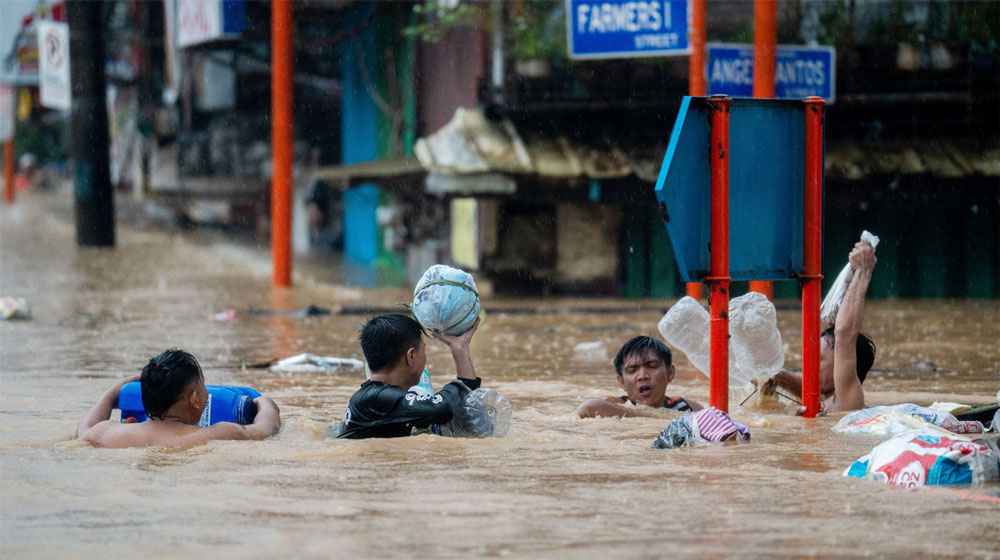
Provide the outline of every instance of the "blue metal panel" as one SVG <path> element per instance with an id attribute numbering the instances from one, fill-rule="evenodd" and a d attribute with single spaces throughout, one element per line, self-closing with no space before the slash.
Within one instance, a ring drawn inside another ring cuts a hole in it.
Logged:
<path id="1" fill-rule="evenodd" d="M 730 275 L 735 280 L 777 280 L 793 278 L 802 272 L 804 181 L 804 107 L 798 100 L 737 99 L 730 104 L 730 183 L 729 187 L 730 243 Z M 701 281 L 708 275 L 710 266 L 710 171 L 709 162 L 710 114 L 706 99 L 685 97 L 679 112 L 656 187 L 656 194 L 665 216 L 666 226 L 684 281 Z"/>
<path id="2" fill-rule="evenodd" d="M 370 77 L 378 74 L 375 65 L 377 60 L 374 29 L 370 27 L 361 34 L 343 44 L 341 57 L 342 79 L 342 163 L 354 163 L 377 159 L 378 133 L 378 111 L 365 86 L 359 64 L 366 63 Z M 346 191 L 343 198 L 344 249 L 346 257 L 360 264 L 372 264 L 377 256 L 377 230 L 375 213 L 379 188 L 373 185 L 363 185 Z M 347 18 L 352 25 L 364 20 L 373 7 L 363 10 L 354 10 Z M 360 41 L 364 59 L 360 61 L 352 41 Z"/>

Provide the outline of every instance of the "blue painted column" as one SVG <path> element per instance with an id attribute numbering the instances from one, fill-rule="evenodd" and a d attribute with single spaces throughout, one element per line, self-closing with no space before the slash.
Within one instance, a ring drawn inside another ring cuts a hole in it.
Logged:
<path id="1" fill-rule="evenodd" d="M 343 80 L 342 101 L 342 150 L 341 159 L 344 164 L 375 160 L 378 155 L 378 110 L 366 87 L 360 66 L 363 62 L 367 68 L 367 76 L 373 81 L 377 75 L 375 31 L 373 26 L 369 26 L 365 31 L 344 43 L 341 52 L 341 63 Z M 379 188 L 371 183 L 347 190 L 343 197 L 344 252 L 347 258 L 361 265 L 373 265 L 377 255 L 377 239 L 376 210 Z M 348 25 L 354 25 L 367 17 L 370 8 L 356 11 L 348 16 Z M 358 54 L 359 49 L 363 54 L 363 61 Z"/>

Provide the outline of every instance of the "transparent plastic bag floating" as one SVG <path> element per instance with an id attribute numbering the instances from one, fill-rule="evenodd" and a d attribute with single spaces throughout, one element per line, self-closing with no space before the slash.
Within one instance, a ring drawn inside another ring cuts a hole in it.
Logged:
<path id="1" fill-rule="evenodd" d="M 468 394 L 456 411 L 451 421 L 438 427 L 434 432 L 447 437 L 473 438 L 502 437 L 508 432 L 513 408 L 508 400 L 494 390 L 487 388 L 479 388 Z"/>

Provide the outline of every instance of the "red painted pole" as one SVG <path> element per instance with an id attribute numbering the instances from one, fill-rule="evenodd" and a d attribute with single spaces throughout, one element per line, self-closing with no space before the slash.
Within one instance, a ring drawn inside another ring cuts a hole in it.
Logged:
<path id="1" fill-rule="evenodd" d="M 291 241 L 292 159 L 293 123 L 292 115 L 293 87 L 293 33 L 292 4 L 290 0 L 273 0 L 271 29 L 272 35 L 272 146 L 273 159 L 271 209 L 272 217 L 272 246 L 273 286 L 291 286 Z"/>
<path id="2" fill-rule="evenodd" d="M 758 98 L 773 98 L 775 94 L 775 84 L 774 80 L 775 68 L 776 36 L 776 0 L 754 0 L 754 68 L 753 97 Z M 749 290 L 764 294 L 769 300 L 773 300 L 773 281 L 750 281 Z"/>
<path id="3" fill-rule="evenodd" d="M 711 190 L 710 215 L 711 225 L 710 240 L 711 268 L 710 275 L 706 280 L 709 290 L 710 316 L 710 405 L 728 413 L 728 306 L 731 279 L 729 275 L 729 106 L 731 99 L 723 94 L 710 97 L 711 123 L 710 166 Z"/>
<path id="4" fill-rule="evenodd" d="M 802 292 L 803 368 L 802 401 L 806 408 L 805 417 L 815 417 L 819 411 L 820 397 L 820 337 L 821 271 L 823 147 L 823 117 L 825 102 L 821 97 L 809 97 L 804 100 L 805 108 L 804 231 Z"/>
<path id="5" fill-rule="evenodd" d="M 708 93 L 705 77 L 705 61 L 706 21 L 705 16 L 706 0 L 691 0 L 691 7 L 692 11 L 690 35 L 691 54 L 689 60 L 689 96 L 704 96 Z M 696 282 L 688 282 L 686 286 L 686 294 L 695 299 L 700 300 L 703 296 L 703 284 Z"/>
<path id="6" fill-rule="evenodd" d="M 12 205 L 14 201 L 14 177 L 15 159 L 14 140 L 11 138 L 3 142 L 3 165 L 4 193 L 3 197 L 6 205 Z"/>

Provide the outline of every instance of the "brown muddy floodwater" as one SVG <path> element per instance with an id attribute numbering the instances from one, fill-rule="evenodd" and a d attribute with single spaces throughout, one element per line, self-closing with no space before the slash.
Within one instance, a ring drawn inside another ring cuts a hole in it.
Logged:
<path id="1" fill-rule="evenodd" d="M 524 558 L 802 557 L 1000 558 L 1000 484 L 982 484 L 960 489 L 906 490 L 840 476 L 845 468 L 879 441 L 878 437 L 835 435 L 828 430 L 837 418 L 799 419 L 778 408 L 733 408 L 734 416 L 752 428 L 751 443 L 676 450 L 653 450 L 650 444 L 667 419 L 579 420 L 571 413 L 584 398 L 618 393 L 609 361 L 614 350 L 631 335 L 656 333 L 655 324 L 670 301 L 556 300 L 485 301 L 489 307 L 535 307 L 539 315 L 489 313 L 472 343 L 473 358 L 484 383 L 507 395 L 516 409 L 509 435 L 496 440 L 456 440 L 426 435 L 396 440 L 332 441 L 324 438 L 326 426 L 342 417 L 347 399 L 363 379 L 361 372 L 289 375 L 239 366 L 305 352 L 361 358 L 355 334 L 364 316 L 336 314 L 311 318 L 239 316 L 234 321 L 212 322 L 209 315 L 226 309 L 385 306 L 407 299 L 405 291 L 361 289 L 311 281 L 302 269 L 294 290 L 272 290 L 266 250 L 248 249 L 136 227 L 119 227 L 116 250 L 76 249 L 67 195 L 34 195 L 0 211 L 0 294 L 27 297 L 34 313 L 32 320 L 0 323 L 0 555 L 4 558 L 370 558 L 501 557 Z M 210 383 L 250 385 L 275 398 L 284 422 L 279 436 L 260 442 L 220 442 L 183 449 L 98 450 L 70 439 L 78 420 L 113 380 L 136 374 L 148 357 L 175 345 L 197 355 Z M 870 405 L 941 400 L 980 404 L 992 402 L 1000 385 L 1000 308 L 992 301 L 876 301 L 866 309 L 865 328 L 877 341 L 880 354 L 865 386 Z M 708 380 L 679 356 L 678 375 L 668 392 L 708 402 Z M 801 364 L 799 318 L 793 300 L 778 305 L 790 368 Z M 453 376 L 449 354 L 441 344 L 430 341 L 428 367 L 437 386 Z M 574 344 L 603 340 L 609 351 L 604 357 L 573 356 Z M 604 307 L 618 312 L 567 313 L 559 309 L 571 305 Z M 937 365 L 936 373 L 912 364 L 929 361 Z"/>

